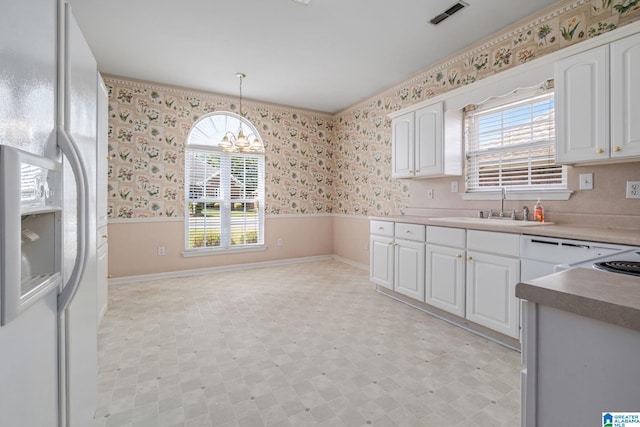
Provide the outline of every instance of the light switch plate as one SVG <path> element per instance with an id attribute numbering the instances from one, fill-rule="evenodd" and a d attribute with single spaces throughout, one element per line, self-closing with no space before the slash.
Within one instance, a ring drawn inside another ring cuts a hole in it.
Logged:
<path id="1" fill-rule="evenodd" d="M 427 192 L 427 198 L 429 199 L 433 199 L 434 197 L 434 190 L 432 189 L 428 189 Z"/>
<path id="2" fill-rule="evenodd" d="M 584 173 L 579 175 L 579 189 L 582 190 L 592 190 L 593 188 L 593 174 L 591 173 Z"/>
<path id="3" fill-rule="evenodd" d="M 640 181 L 627 181 L 626 184 L 626 198 L 629 199 L 640 199 Z"/>

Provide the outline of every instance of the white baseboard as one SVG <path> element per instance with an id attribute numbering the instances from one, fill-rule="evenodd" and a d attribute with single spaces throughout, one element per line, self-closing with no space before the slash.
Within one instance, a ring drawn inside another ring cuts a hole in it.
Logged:
<path id="1" fill-rule="evenodd" d="M 337 255 L 333 255 L 333 259 L 341 262 L 355 267 L 366 271 L 369 271 L 369 266 L 370 265 L 357 262 L 354 261 Z"/>
<path id="2" fill-rule="evenodd" d="M 189 276 L 240 270 L 277 266 L 323 260 L 334 259 L 361 268 L 368 269 L 368 266 L 362 266 L 361 264 L 333 255 L 322 255 L 315 256 L 285 259 L 279 260 L 249 263 L 222 266 L 198 269 L 176 271 L 170 272 L 150 274 L 113 278 L 108 280 L 108 285 L 114 285 L 172 278 L 186 277 Z"/>

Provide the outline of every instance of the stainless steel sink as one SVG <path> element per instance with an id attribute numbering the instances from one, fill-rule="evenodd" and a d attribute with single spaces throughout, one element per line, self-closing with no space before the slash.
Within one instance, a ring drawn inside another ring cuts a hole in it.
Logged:
<path id="1" fill-rule="evenodd" d="M 550 222 L 545 222 L 527 221 L 507 219 L 485 218 L 461 217 L 449 217 L 445 218 L 433 218 L 431 220 L 463 225 L 466 224 L 499 226 L 512 227 L 525 227 L 551 225 L 555 223 Z"/>

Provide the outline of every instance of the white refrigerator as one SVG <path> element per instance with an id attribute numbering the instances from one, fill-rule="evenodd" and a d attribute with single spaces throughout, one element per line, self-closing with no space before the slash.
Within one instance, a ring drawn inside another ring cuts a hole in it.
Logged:
<path id="1" fill-rule="evenodd" d="M 98 97 L 105 94 L 98 90 L 99 75 L 96 62 L 65 0 L 3 0 L 0 12 L 0 409 L 0 426 L 90 426 L 95 412 L 97 390 L 96 209 Z"/>

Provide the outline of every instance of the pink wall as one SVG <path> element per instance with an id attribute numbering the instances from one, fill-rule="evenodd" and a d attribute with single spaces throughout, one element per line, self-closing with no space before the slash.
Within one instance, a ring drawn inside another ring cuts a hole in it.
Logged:
<path id="1" fill-rule="evenodd" d="M 151 274 L 155 274 L 239 264 L 328 255 L 333 254 L 333 218 L 329 216 L 308 215 L 306 216 L 291 216 L 269 217 L 266 220 L 265 250 L 253 252 L 186 257 L 182 255 L 184 244 L 184 225 L 182 221 L 138 222 L 113 222 L 109 224 L 109 276 L 113 278 Z M 164 246 L 166 255 L 158 257 L 156 249 L 160 246 Z M 282 239 L 282 246 L 277 245 L 278 238 Z"/>

